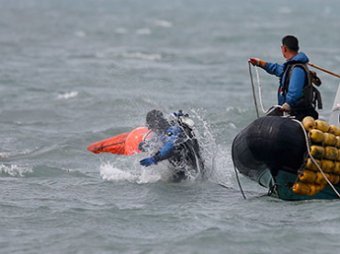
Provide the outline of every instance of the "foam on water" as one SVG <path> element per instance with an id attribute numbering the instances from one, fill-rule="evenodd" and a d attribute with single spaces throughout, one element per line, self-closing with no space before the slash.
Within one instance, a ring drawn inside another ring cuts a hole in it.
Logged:
<path id="1" fill-rule="evenodd" d="M 68 92 L 60 93 L 57 97 L 57 99 L 61 100 L 63 99 L 65 100 L 73 98 L 78 96 L 78 92 L 76 91 L 72 91 Z"/>
<path id="2" fill-rule="evenodd" d="M 100 165 L 100 174 L 103 179 L 109 181 L 123 181 L 136 182 L 136 181 L 138 178 L 139 177 L 131 173 L 115 167 L 111 164 L 108 162 L 105 163 Z"/>
<path id="3" fill-rule="evenodd" d="M 33 172 L 32 168 L 30 167 L 23 166 L 14 164 L 7 165 L 3 164 L 0 164 L 0 174 L 3 174 L 15 177 L 19 176 L 20 177 L 26 176 L 25 175 Z"/>
<path id="4" fill-rule="evenodd" d="M 133 183 L 143 184 L 148 183 L 154 183 L 158 181 L 162 180 L 162 176 L 159 171 L 154 170 L 151 168 L 144 169 L 144 168 L 139 169 L 139 171 L 135 170 L 126 170 L 118 168 L 115 166 L 110 162 L 105 162 L 100 165 L 100 174 L 102 178 L 103 179 L 107 181 L 118 182 L 125 181 Z"/>

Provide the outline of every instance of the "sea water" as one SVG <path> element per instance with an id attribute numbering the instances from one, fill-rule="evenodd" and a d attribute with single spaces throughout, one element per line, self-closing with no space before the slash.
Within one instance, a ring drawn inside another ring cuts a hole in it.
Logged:
<path id="1" fill-rule="evenodd" d="M 0 253 L 281 253 L 337 253 L 340 249 L 340 205 L 338 201 L 285 202 L 265 195 L 267 191 L 244 177 L 239 177 L 247 198 L 243 199 L 238 187 L 231 158 L 231 145 L 234 137 L 248 124 L 256 118 L 247 61 L 248 57 L 259 57 L 272 62 L 284 62 L 280 50 L 281 38 L 288 33 L 299 37 L 301 50 L 307 54 L 312 62 L 335 72 L 340 73 L 340 2 L 336 0 L 241 1 L 227 0 L 71 0 L 0 0 Z M 144 124 L 146 112 L 155 108 L 170 113 L 181 109 L 191 115 L 195 121 L 209 175 L 205 181 L 193 177 L 178 184 L 165 180 L 168 168 L 165 162 L 144 169 L 138 162 L 147 155 L 140 154 L 128 157 L 109 154 L 94 155 L 85 149 L 90 143 L 127 131 Z M 324 84 L 319 88 L 323 96 L 324 108 L 320 113 L 322 119 L 328 119 L 339 82 L 331 76 L 318 72 Z M 259 70 L 264 108 L 268 108 L 276 102 L 277 78 Z"/>

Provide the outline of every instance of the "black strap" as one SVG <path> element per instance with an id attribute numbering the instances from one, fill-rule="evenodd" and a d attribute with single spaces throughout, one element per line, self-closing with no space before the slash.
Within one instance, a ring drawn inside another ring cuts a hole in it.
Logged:
<path id="1" fill-rule="evenodd" d="M 282 89 L 284 97 L 288 91 L 289 84 L 293 69 L 296 67 L 301 67 L 305 72 L 307 77 L 307 81 L 305 85 L 304 83 L 304 87 L 310 85 L 312 85 L 311 82 L 309 71 L 309 70 L 306 64 L 300 63 L 292 63 L 287 66 L 283 76 L 284 78 L 284 83 Z"/>
<path id="2" fill-rule="evenodd" d="M 321 94 L 318 90 L 313 84 L 313 78 L 317 77 L 319 81 L 317 85 L 321 85 L 321 81 L 316 75 L 316 74 L 313 76 L 310 71 L 307 65 L 305 64 L 296 62 L 296 63 L 289 64 L 286 69 L 283 76 L 284 78 L 284 83 L 282 89 L 282 93 L 284 97 L 288 91 L 290 80 L 292 73 L 292 72 L 295 67 L 299 67 L 303 69 L 305 71 L 307 78 L 306 82 L 304 85 L 303 97 L 298 107 L 307 107 L 311 105 L 315 108 L 317 104 L 318 109 L 322 109 L 323 105 L 322 104 Z"/>
<path id="3" fill-rule="evenodd" d="M 320 91 L 314 87 L 313 88 L 315 96 L 315 100 L 317 103 L 318 109 L 322 109 L 323 107 L 321 95 Z"/>

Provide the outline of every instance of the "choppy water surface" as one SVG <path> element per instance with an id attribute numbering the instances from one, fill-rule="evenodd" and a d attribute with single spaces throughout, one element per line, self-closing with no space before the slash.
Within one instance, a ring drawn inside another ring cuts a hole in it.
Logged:
<path id="1" fill-rule="evenodd" d="M 242 176 L 241 181 L 249 199 L 243 200 L 238 190 L 230 154 L 231 143 L 236 134 L 255 118 L 247 61 L 248 56 L 256 56 L 271 61 L 283 61 L 280 52 L 280 40 L 285 33 L 299 36 L 301 49 L 310 56 L 311 61 L 339 73 L 340 59 L 340 3 L 336 0 L 271 1 L 267 0 L 241 2 L 229 0 L 204 1 L 184 0 L 167 1 L 151 0 L 76 0 L 72 1 L 32 0 L 0 0 L 0 208 L 0 253 L 293 253 L 335 253 L 339 251 L 340 224 L 339 201 L 284 202 L 270 197 L 260 197 L 267 192 Z M 181 183 L 168 183 L 163 177 L 167 170 L 165 163 L 149 168 L 141 168 L 138 162 L 143 156 L 124 157 L 112 155 L 95 155 L 86 151 L 87 144 L 127 131 L 144 123 L 145 114 L 154 107 L 169 113 L 181 109 L 190 113 L 196 122 L 210 176 L 207 181 L 191 180 Z M 325 109 L 320 113 L 323 118 L 328 118 L 339 81 L 320 72 L 324 84 L 321 88 Z M 265 108 L 275 103 L 277 80 L 260 72 Z M 229 188 L 223 188 L 216 183 L 221 183 Z"/>

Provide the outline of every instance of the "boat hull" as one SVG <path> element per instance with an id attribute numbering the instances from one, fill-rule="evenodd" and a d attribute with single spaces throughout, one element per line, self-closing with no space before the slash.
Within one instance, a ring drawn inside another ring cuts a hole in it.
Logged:
<path id="1" fill-rule="evenodd" d="M 292 187 L 297 181 L 299 172 L 304 169 L 306 159 L 308 156 L 306 143 L 304 133 L 299 123 L 288 118 L 273 116 L 266 116 L 255 120 L 235 137 L 232 147 L 232 155 L 233 163 L 240 173 L 255 181 L 262 186 L 268 188 L 270 193 L 284 200 L 298 200 L 321 199 L 334 199 L 339 197 L 329 185 L 313 195 L 303 195 L 294 193 Z M 340 183 L 334 186 L 340 192 Z"/>
<path id="2" fill-rule="evenodd" d="M 294 193 L 291 188 L 297 178 L 297 175 L 292 173 L 280 170 L 279 170 L 277 175 L 278 176 L 274 177 L 275 187 L 273 187 L 273 190 L 272 195 L 273 195 L 283 200 L 292 201 L 306 200 L 317 199 L 338 199 L 337 195 L 331 187 L 327 185 L 323 190 L 312 196 L 306 195 L 302 195 Z M 340 191 L 340 186 L 338 185 L 334 187 L 336 188 L 339 193 Z"/>

